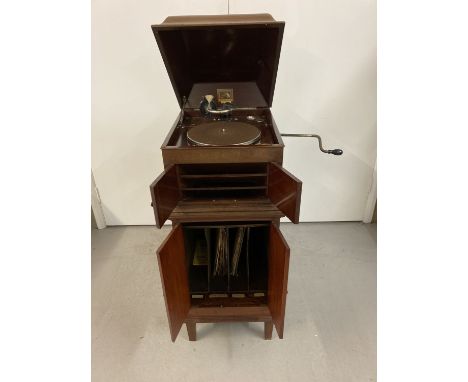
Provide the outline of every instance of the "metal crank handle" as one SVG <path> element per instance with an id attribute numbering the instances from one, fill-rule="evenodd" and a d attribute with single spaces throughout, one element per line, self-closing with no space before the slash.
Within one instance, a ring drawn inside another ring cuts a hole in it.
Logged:
<path id="1" fill-rule="evenodd" d="M 343 154 L 343 150 L 339 149 L 325 150 L 322 145 L 322 140 L 320 136 L 315 134 L 294 134 L 282 133 L 279 135 L 287 137 L 304 137 L 317 138 L 319 143 L 319 147 L 322 152 L 329 154 L 337 155 L 341 155 Z"/>

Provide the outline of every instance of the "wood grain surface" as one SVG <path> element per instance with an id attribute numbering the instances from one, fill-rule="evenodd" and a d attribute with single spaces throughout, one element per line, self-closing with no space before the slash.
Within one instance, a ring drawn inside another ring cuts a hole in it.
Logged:
<path id="1" fill-rule="evenodd" d="M 180 191 L 178 182 L 177 169 L 176 165 L 171 165 L 150 185 L 150 189 L 152 200 L 152 205 L 154 212 L 157 227 L 161 228 L 177 204 L 180 198 Z"/>
<path id="2" fill-rule="evenodd" d="M 290 250 L 283 236 L 276 225 L 272 224 L 270 227 L 268 267 L 268 289 L 267 298 L 268 304 L 279 338 L 283 338 L 286 301 L 288 278 Z"/>
<path id="3" fill-rule="evenodd" d="M 299 223 L 300 205 L 301 201 L 302 183 L 300 180 L 276 163 L 269 163 L 268 170 L 268 187 L 267 192 L 268 196 L 274 205 L 279 209 L 295 224 Z"/>
<path id="4" fill-rule="evenodd" d="M 183 231 L 181 226 L 177 224 L 159 248 L 157 252 L 161 280 L 165 301 L 172 342 L 175 340 L 188 314 L 191 305 L 189 292 L 187 271 L 185 264 L 185 253 Z"/>

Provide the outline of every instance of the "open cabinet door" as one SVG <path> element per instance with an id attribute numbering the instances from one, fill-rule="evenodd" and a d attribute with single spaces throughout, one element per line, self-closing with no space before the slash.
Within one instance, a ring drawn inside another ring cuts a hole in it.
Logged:
<path id="1" fill-rule="evenodd" d="M 270 226 L 269 248 L 268 263 L 268 284 L 267 301 L 274 325 L 275 325 L 279 338 L 283 338 L 286 301 L 288 278 L 290 251 L 289 247 L 279 229 L 276 225 L 272 224 Z"/>
<path id="2" fill-rule="evenodd" d="M 275 163 L 269 163 L 268 170 L 268 188 L 267 190 L 269 199 L 275 204 L 277 208 L 281 211 L 294 223 L 299 223 L 299 218 L 301 198 L 302 182 L 283 168 Z"/>
<path id="3" fill-rule="evenodd" d="M 183 231 L 181 226 L 177 225 L 171 232 L 161 245 L 157 251 L 158 260 L 162 286 L 165 300 L 167 313 L 172 341 L 174 342 L 188 314 L 190 307 L 190 301 L 187 271 L 185 263 L 185 253 Z"/>
<path id="4" fill-rule="evenodd" d="M 180 199 L 180 191 L 178 183 L 177 168 L 175 165 L 171 165 L 150 185 L 150 189 L 152 200 L 151 204 L 154 210 L 155 218 L 157 227 L 161 228 L 177 204 Z"/>

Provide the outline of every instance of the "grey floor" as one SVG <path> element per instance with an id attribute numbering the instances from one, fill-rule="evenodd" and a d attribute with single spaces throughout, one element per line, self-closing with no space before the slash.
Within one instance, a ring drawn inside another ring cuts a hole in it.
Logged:
<path id="1" fill-rule="evenodd" d="M 169 231 L 168 226 L 159 231 L 154 227 L 114 227 L 92 231 L 92 366 L 93 382 L 198 381 L 276 381 L 359 382 L 376 380 L 376 226 L 359 223 L 302 223 L 298 225 L 282 224 L 281 229 L 291 248 L 288 295 L 284 339 L 280 340 L 274 332 L 272 341 L 263 341 L 263 325 L 259 323 L 198 324 L 198 341 L 190 343 L 184 326 L 174 344 L 170 339 L 155 250 Z"/>

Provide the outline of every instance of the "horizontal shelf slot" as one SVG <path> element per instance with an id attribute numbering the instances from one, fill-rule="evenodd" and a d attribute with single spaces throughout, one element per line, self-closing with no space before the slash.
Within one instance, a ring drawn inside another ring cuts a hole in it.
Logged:
<path id="1" fill-rule="evenodd" d="M 265 177 L 268 175 L 265 173 L 241 173 L 243 174 L 237 173 L 239 174 L 183 174 L 182 173 L 181 178 L 190 179 L 196 179 L 213 178 L 217 179 L 218 178 L 235 178 L 256 177 Z"/>
<path id="2" fill-rule="evenodd" d="M 228 228 L 249 227 L 264 227 L 269 226 L 269 223 L 254 223 L 252 224 L 233 224 L 221 225 L 217 224 L 209 225 L 210 224 L 204 225 L 185 225 L 184 227 L 187 229 L 192 229 L 213 228 Z"/>
<path id="3" fill-rule="evenodd" d="M 230 188 L 244 188 L 259 187 L 266 188 L 266 177 L 216 177 L 204 178 L 198 177 L 196 178 L 185 178 L 181 179 L 181 189 L 192 189 L 211 188 L 215 189 Z"/>
<path id="4" fill-rule="evenodd" d="M 261 196 L 265 197 L 268 189 L 262 188 L 230 188 L 226 187 L 223 189 L 212 189 L 207 187 L 202 189 L 181 190 L 182 196 L 184 200 L 189 199 L 206 199 L 208 198 L 214 201 L 222 200 L 223 198 L 234 199 L 238 201 L 252 199 L 252 198 Z M 212 213 L 215 209 L 219 211 L 219 206 L 216 206 L 216 202 L 211 205 L 212 209 Z M 263 217 L 261 216 L 258 218 L 263 219 Z M 260 187 L 259 185 L 254 187 Z"/>
<path id="5" fill-rule="evenodd" d="M 192 175 L 197 177 L 202 175 L 206 176 L 217 175 L 227 175 L 250 174 L 266 174 L 267 166 L 263 163 L 224 163 L 222 164 L 205 164 L 201 165 L 197 164 L 183 164 L 179 165 L 180 175 L 181 177 L 190 176 Z"/>
<path id="6" fill-rule="evenodd" d="M 224 190 L 248 190 L 261 189 L 265 189 L 268 187 L 264 186 L 231 186 L 225 187 L 221 186 L 219 187 L 182 187 L 181 190 L 184 191 L 203 191 Z"/>

